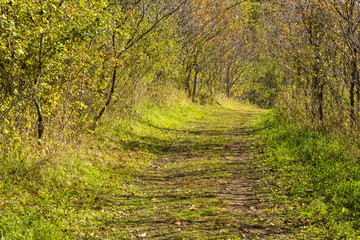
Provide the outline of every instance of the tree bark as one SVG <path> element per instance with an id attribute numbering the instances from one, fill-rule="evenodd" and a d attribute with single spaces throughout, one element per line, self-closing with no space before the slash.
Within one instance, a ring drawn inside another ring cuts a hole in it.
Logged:
<path id="1" fill-rule="evenodd" d="M 198 76 L 199 72 L 197 71 L 195 71 L 195 77 L 193 86 L 192 101 L 195 102 L 196 100 L 197 84 L 198 80 Z"/>
<path id="2" fill-rule="evenodd" d="M 104 106 L 102 108 L 97 116 L 95 117 L 94 122 L 93 129 L 97 127 L 96 126 L 98 122 L 101 118 L 110 104 L 112 99 L 113 94 L 115 89 L 117 74 L 117 70 L 118 68 L 117 63 L 114 63 L 113 72 L 111 83 L 111 87 L 106 101 Z M 112 37 L 112 46 L 115 53 L 116 53 L 116 31 L 114 31 Z"/>
<path id="3" fill-rule="evenodd" d="M 101 118 L 110 104 L 112 99 L 113 94 L 115 89 L 117 74 L 117 66 L 114 66 L 112 80 L 111 84 L 111 88 L 105 104 L 99 113 L 95 118 L 95 122 L 94 129 L 96 124 Z"/>
<path id="4" fill-rule="evenodd" d="M 189 98 L 192 97 L 191 87 L 190 82 L 191 70 L 191 66 L 190 68 L 189 66 L 188 71 L 189 72 L 186 79 L 185 80 L 185 90 L 188 94 Z"/>
<path id="5" fill-rule="evenodd" d="M 41 32 L 39 46 L 39 50 L 38 55 L 39 53 L 38 68 L 38 74 L 34 82 L 35 89 L 34 100 L 34 105 L 35 105 L 38 118 L 38 124 L 37 122 L 38 128 L 38 136 L 39 144 L 42 145 L 43 141 L 43 137 L 45 129 L 44 123 L 44 119 L 41 106 L 40 101 L 37 95 L 37 90 L 39 82 L 40 77 L 41 79 L 43 61 L 42 57 L 43 51 L 43 42 L 44 34 L 42 33 Z"/>
<path id="6" fill-rule="evenodd" d="M 350 93 L 349 91 L 350 97 L 350 115 L 351 127 L 354 127 L 356 123 L 356 113 L 355 108 L 356 110 L 355 103 L 355 87 L 359 82 L 359 73 L 357 67 L 357 63 L 356 59 L 357 49 L 355 48 L 354 47 L 353 52 L 354 56 L 352 57 L 351 66 L 351 72 L 352 78 L 350 84 Z"/>
<path id="7" fill-rule="evenodd" d="M 45 128 L 44 123 L 44 119 L 41 108 L 41 105 L 39 101 L 35 96 L 34 98 L 34 104 L 36 108 L 38 117 L 38 138 L 40 145 L 42 144 L 43 140 L 43 136 Z"/>

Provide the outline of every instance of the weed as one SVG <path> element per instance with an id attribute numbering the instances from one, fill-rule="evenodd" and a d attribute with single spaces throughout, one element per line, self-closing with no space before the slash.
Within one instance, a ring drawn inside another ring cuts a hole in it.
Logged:
<path id="1" fill-rule="evenodd" d="M 272 112 L 266 116 L 259 126 L 262 130 L 260 134 L 266 154 L 258 160 L 272 171 L 268 176 L 277 186 L 273 191 L 277 193 L 279 188 L 282 194 L 275 194 L 274 198 L 284 203 L 284 199 L 288 199 L 286 203 L 302 207 L 296 208 L 296 212 L 291 214 L 298 214 L 305 227 L 306 223 L 306 233 L 313 237 L 324 236 L 328 239 L 348 238 L 360 234 L 358 228 L 360 204 L 360 166 L 348 146 L 349 142 L 340 136 L 331 136 L 325 133 L 314 131 L 299 123 L 289 123 L 284 121 L 278 113 Z"/>
<path id="2" fill-rule="evenodd" d="M 178 129 L 183 128 L 189 121 L 201 118 L 206 113 L 195 105 L 166 106 L 144 104 L 139 106 L 137 117 L 118 119 L 111 119 L 95 132 L 79 137 L 73 145 L 64 148 L 55 155 L 47 156 L 40 151 L 31 152 L 29 147 L 25 146 L 19 139 L 15 139 L 2 146 L 0 158 L 1 162 L 0 171 L 0 235 L 2 239 L 66 239 L 89 238 L 127 238 L 131 235 L 127 229 L 124 219 L 131 214 L 134 208 L 144 205 L 146 201 L 136 201 L 137 198 L 141 199 L 141 191 L 137 185 L 131 183 L 136 177 L 150 167 L 150 162 L 156 159 L 156 154 L 168 148 Z M 134 197 L 131 203 L 127 200 Z"/>

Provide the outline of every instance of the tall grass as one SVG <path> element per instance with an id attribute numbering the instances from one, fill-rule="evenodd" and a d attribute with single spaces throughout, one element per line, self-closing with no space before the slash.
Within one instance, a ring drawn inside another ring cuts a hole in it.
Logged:
<path id="1" fill-rule="evenodd" d="M 261 130 L 260 136 L 266 153 L 262 161 L 271 171 L 270 179 L 285 193 L 276 199 L 291 200 L 297 207 L 299 216 L 309 221 L 309 225 L 304 231 L 311 235 L 320 239 L 342 239 L 358 236 L 360 227 L 360 165 L 357 153 L 358 149 L 352 146 L 356 143 L 340 136 L 332 136 L 325 133 L 313 131 L 304 124 L 294 122 L 290 123 L 283 120 L 276 111 L 267 114 L 258 125 Z"/>
<path id="2" fill-rule="evenodd" d="M 156 153 L 169 146 L 171 137 L 169 130 L 184 127 L 189 121 L 203 117 L 205 111 L 189 102 L 184 102 L 176 104 L 151 104 L 142 102 L 138 104 L 131 115 L 104 119 L 103 123 L 96 131 L 83 133 L 75 138 L 73 142 L 59 143 L 58 151 L 52 151 L 52 145 L 48 144 L 46 149 L 39 149 L 23 142 L 18 138 L 10 139 L 0 147 L 0 239 L 67 239 L 92 238 L 105 238 L 98 229 L 105 225 L 99 220 L 112 218 L 114 213 L 110 209 L 111 205 L 107 206 L 107 202 L 117 201 L 111 199 L 115 195 L 120 196 L 136 192 L 135 187 L 127 183 L 148 166 L 150 162 L 156 158 Z M 85 231 L 82 227 L 83 221 L 91 221 L 95 228 Z M 123 234 L 119 228 L 119 236 Z"/>

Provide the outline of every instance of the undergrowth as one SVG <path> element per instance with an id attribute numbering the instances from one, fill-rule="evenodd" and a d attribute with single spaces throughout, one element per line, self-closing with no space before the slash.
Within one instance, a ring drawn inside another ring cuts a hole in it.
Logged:
<path id="1" fill-rule="evenodd" d="M 125 239 L 129 231 L 124 225 L 122 230 L 113 227 L 111 223 L 120 219 L 129 214 L 131 206 L 124 206 L 122 212 L 114 212 L 113 208 L 119 204 L 116 200 L 118 196 L 134 196 L 138 188 L 130 183 L 138 173 L 149 166 L 150 162 L 156 158 L 156 153 L 169 146 L 172 132 L 168 131 L 183 127 L 190 121 L 201 118 L 206 112 L 199 107 L 188 103 L 180 105 L 139 105 L 136 116 L 107 119 L 95 132 L 87 133 L 77 137 L 75 141 L 59 151 L 54 153 L 50 144 L 46 149 L 37 149 L 28 144 L 21 142 L 20 138 L 9 139 L 7 143 L 2 145 L 0 155 L 1 162 L 0 169 L 0 239 L 75 239 L 79 238 L 94 239 L 105 239 L 110 235 Z"/>
<path id="2" fill-rule="evenodd" d="M 258 158 L 274 186 L 270 188 L 273 192 L 272 198 L 280 203 L 284 207 L 282 211 L 287 222 L 291 222 L 303 236 L 309 236 L 313 239 L 358 239 L 360 232 L 360 170 L 359 157 L 356 152 L 360 150 L 353 147 L 354 143 L 342 136 L 332 136 L 328 134 L 314 131 L 300 123 L 289 123 L 284 121 L 279 114 L 274 111 L 267 114 L 258 124 L 261 140 L 265 154 Z"/>

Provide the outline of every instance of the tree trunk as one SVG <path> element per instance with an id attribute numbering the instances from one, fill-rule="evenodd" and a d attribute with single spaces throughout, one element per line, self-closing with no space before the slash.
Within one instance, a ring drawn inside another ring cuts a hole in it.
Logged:
<path id="1" fill-rule="evenodd" d="M 188 94 L 189 97 L 192 97 L 191 87 L 190 84 L 191 68 L 189 68 L 188 72 L 189 70 L 189 72 L 185 81 L 185 90 Z"/>
<path id="2" fill-rule="evenodd" d="M 37 94 L 37 90 L 39 82 L 40 77 L 41 79 L 43 61 L 42 57 L 43 51 L 43 44 L 44 34 L 42 33 L 41 32 L 39 46 L 39 50 L 38 55 L 39 53 L 38 68 L 38 75 L 35 80 L 34 83 L 35 88 L 34 103 L 35 106 L 37 111 L 38 121 L 38 130 L 37 128 L 39 144 L 42 145 L 43 141 L 43 137 L 45 128 L 44 123 L 44 118 L 42 112 L 40 101 L 38 98 Z"/>
<path id="3" fill-rule="evenodd" d="M 313 67 L 313 72 L 315 76 L 313 77 L 312 82 L 312 114 L 315 120 L 319 120 L 321 125 L 322 124 L 323 124 L 324 117 L 323 108 L 323 92 L 325 84 L 324 83 L 321 78 L 321 58 L 318 54 L 315 58 L 315 63 Z"/>
<path id="4" fill-rule="evenodd" d="M 196 100 L 197 84 L 198 80 L 198 76 L 199 72 L 197 71 L 195 71 L 195 77 L 193 86 L 192 101 L 195 102 Z"/>
<path id="5" fill-rule="evenodd" d="M 110 91 L 108 95 L 107 100 L 105 104 L 101 110 L 100 110 L 99 114 L 95 117 L 94 122 L 93 129 L 97 127 L 96 126 L 99 121 L 105 112 L 109 105 L 110 105 L 115 88 L 117 75 L 117 71 L 118 67 L 116 63 L 115 64 L 113 70 L 113 74 L 111 82 L 111 86 Z M 112 37 L 112 46 L 114 50 L 115 54 L 116 52 L 116 43 L 115 39 L 116 37 L 116 33 L 114 30 Z M 115 55 L 117 55 L 116 53 Z"/>
<path id="6" fill-rule="evenodd" d="M 350 117 L 351 127 L 353 127 L 355 123 L 356 119 L 355 114 L 355 84 L 352 80 L 350 84 L 350 89 L 349 94 L 350 92 Z"/>
<path id="7" fill-rule="evenodd" d="M 113 94 L 115 89 L 116 80 L 117 76 L 117 66 L 114 66 L 112 80 L 111 84 L 111 88 L 106 102 L 105 104 L 99 113 L 95 118 L 95 120 L 94 129 L 96 126 L 96 124 L 101 118 L 110 104 L 112 99 Z"/>
<path id="8" fill-rule="evenodd" d="M 357 67 L 357 63 L 356 59 L 357 51 L 355 47 L 353 50 L 354 51 L 351 63 L 351 73 L 352 77 L 350 85 L 350 93 L 349 91 L 350 97 L 350 115 L 351 127 L 354 127 L 356 123 L 356 117 L 355 94 L 355 86 L 358 85 L 359 81 L 359 75 Z"/>
<path id="9" fill-rule="evenodd" d="M 38 120 L 38 136 L 39 144 L 41 145 L 43 141 L 43 136 L 45 128 L 44 125 L 44 119 L 41 108 L 41 105 L 37 98 L 35 96 L 34 101 L 34 103 L 37 110 Z"/>
<path id="10" fill-rule="evenodd" d="M 227 81 L 226 91 L 227 97 L 230 98 L 231 94 L 232 82 L 230 79 Z"/>
<path id="11" fill-rule="evenodd" d="M 324 85 L 323 82 L 320 86 L 319 93 L 318 102 L 319 100 L 319 110 L 318 115 L 319 113 L 319 119 L 321 123 L 322 124 L 323 124 L 324 116 L 323 109 L 323 105 L 324 101 L 323 100 L 323 95 Z"/>

